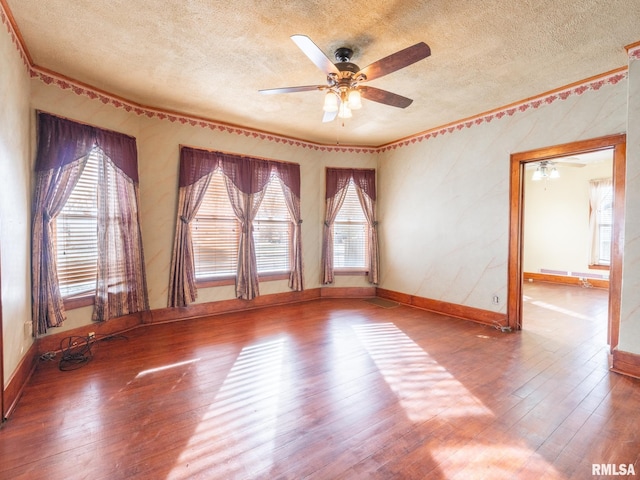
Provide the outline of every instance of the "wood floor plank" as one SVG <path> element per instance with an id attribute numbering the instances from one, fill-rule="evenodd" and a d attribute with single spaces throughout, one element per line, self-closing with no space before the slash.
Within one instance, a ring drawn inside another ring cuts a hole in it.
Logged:
<path id="1" fill-rule="evenodd" d="M 606 341 L 606 296 L 599 290 L 536 283 L 525 285 L 525 330 L 507 334 L 490 327 L 403 306 L 389 309 L 358 299 L 325 299 L 179 322 L 153 325 L 129 331 L 125 337 L 95 344 L 93 360 L 75 371 L 61 372 L 54 361 L 40 363 L 11 419 L 0 429 L 0 478 L 35 479 L 310 479 L 543 479 L 564 480 L 590 477 L 592 463 L 632 463 L 640 473 L 640 420 L 640 381 L 609 372 Z"/>

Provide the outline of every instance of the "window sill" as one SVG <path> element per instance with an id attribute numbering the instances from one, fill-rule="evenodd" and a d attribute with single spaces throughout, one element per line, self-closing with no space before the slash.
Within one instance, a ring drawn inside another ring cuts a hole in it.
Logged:
<path id="1" fill-rule="evenodd" d="M 236 285 L 235 276 L 231 277 L 222 277 L 213 279 L 207 279 L 197 280 L 196 283 L 197 288 L 207 288 L 232 285 Z M 281 273 L 271 273 L 259 274 L 259 281 L 261 282 L 283 280 L 289 280 L 290 272 L 283 272 Z"/>
<path id="2" fill-rule="evenodd" d="M 235 276 L 230 277 L 222 277 L 196 280 L 196 288 L 206 288 L 222 286 L 235 285 Z"/>
<path id="3" fill-rule="evenodd" d="M 609 265 L 593 264 L 588 266 L 589 269 L 602 270 L 610 270 L 610 266 Z"/>
<path id="4" fill-rule="evenodd" d="M 95 304 L 95 295 L 91 294 L 90 295 L 75 297 L 64 298 L 63 302 L 65 310 L 71 310 L 88 306 Z"/>
<path id="5" fill-rule="evenodd" d="M 369 272 L 368 270 L 356 269 L 334 269 L 334 275 L 341 276 L 367 276 Z"/>

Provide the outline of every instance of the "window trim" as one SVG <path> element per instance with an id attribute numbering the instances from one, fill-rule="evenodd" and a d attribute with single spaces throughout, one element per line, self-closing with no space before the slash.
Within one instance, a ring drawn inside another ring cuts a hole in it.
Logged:
<path id="1" fill-rule="evenodd" d="M 613 234 L 613 211 L 614 187 L 612 182 L 610 189 L 610 193 L 605 196 L 602 200 L 604 200 L 609 194 L 611 197 L 610 205 L 611 213 L 611 223 L 603 223 L 599 222 L 600 215 L 596 212 L 595 219 L 596 217 L 596 228 L 599 229 L 603 226 L 608 226 Z M 602 270 L 610 271 L 610 267 L 611 259 L 610 258 L 608 263 L 590 263 L 588 266 L 589 269 Z M 600 255 L 602 248 L 602 237 L 598 236 L 599 241 L 597 245 L 593 245 L 592 248 L 596 248 L 598 252 L 598 260 L 601 260 Z M 613 239 L 611 235 L 609 238 L 610 248 L 612 247 L 611 243 Z M 611 251 L 609 253 L 610 257 L 611 257 Z M 603 201 L 601 205 L 605 204 Z M 592 183 L 595 180 L 591 180 Z"/>
<path id="2" fill-rule="evenodd" d="M 610 270 L 610 265 L 600 264 L 592 264 L 588 265 L 589 270 L 590 269 L 599 270 L 606 270 L 606 271 Z"/>
<path id="3" fill-rule="evenodd" d="M 93 305 L 95 304 L 95 293 L 89 294 L 83 294 L 79 296 L 67 297 L 63 298 L 63 303 L 65 310 L 71 310 Z"/>

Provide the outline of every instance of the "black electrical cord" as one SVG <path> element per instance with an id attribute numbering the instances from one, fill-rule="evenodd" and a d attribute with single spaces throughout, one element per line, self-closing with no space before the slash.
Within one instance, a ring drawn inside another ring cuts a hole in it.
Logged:
<path id="1" fill-rule="evenodd" d="M 61 356 L 58 368 L 62 371 L 69 371 L 77 369 L 85 365 L 93 359 L 92 345 L 98 342 L 120 339 L 129 340 L 125 335 L 102 335 L 98 336 L 70 336 L 62 339 L 60 345 Z"/>
<path id="2" fill-rule="evenodd" d="M 91 350 L 91 343 L 89 337 L 75 336 L 70 336 L 62 339 L 60 344 L 61 356 L 59 364 L 59 369 L 62 371 L 74 370 L 89 362 L 93 357 Z"/>

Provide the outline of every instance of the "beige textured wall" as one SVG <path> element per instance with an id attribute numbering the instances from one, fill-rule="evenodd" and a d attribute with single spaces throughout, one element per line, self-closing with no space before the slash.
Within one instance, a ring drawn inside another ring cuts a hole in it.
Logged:
<path id="1" fill-rule="evenodd" d="M 466 306 L 506 313 L 509 207 L 509 175 L 510 153 L 518 152 L 626 131 L 626 80 L 613 85 L 604 85 L 598 90 L 592 90 L 515 114 L 440 135 L 386 153 L 379 163 L 380 195 L 379 209 L 382 258 L 381 288 Z M 492 305 L 493 294 L 500 296 L 500 305 Z"/>
<path id="2" fill-rule="evenodd" d="M 186 125 L 179 125 L 156 119 L 140 118 L 141 126 L 138 145 L 140 158 L 140 185 L 143 237 L 149 282 L 151 308 L 166 308 L 169 271 L 175 226 L 177 199 L 179 144 L 299 163 L 301 167 L 301 190 L 302 230 L 305 289 L 320 287 L 320 268 L 321 236 L 324 211 L 324 171 L 326 166 L 350 166 L 364 168 L 374 168 L 376 160 L 371 154 L 346 154 L 334 152 L 325 152 L 262 139 Z M 199 290 L 197 303 L 234 298 L 233 286 Z M 265 282 L 260 285 L 261 295 L 289 291 L 286 280 Z M 362 277 L 339 277 L 338 285 L 347 284 L 361 286 L 368 285 Z"/>
<path id="3" fill-rule="evenodd" d="M 624 248 L 624 260 L 622 294 L 620 337 L 619 350 L 640 354 L 640 46 L 638 46 L 630 57 L 629 68 L 628 109 L 627 153 L 627 174 L 625 215 Z"/>
<path id="4" fill-rule="evenodd" d="M 32 108 L 64 116 L 83 122 L 133 135 L 137 138 L 139 160 L 141 224 L 151 308 L 159 309 L 167 306 L 169 271 L 174 238 L 178 188 L 179 156 L 179 145 L 186 145 L 299 163 L 301 167 L 301 194 L 303 249 L 305 289 L 320 287 L 321 230 L 324 212 L 324 168 L 328 166 L 375 168 L 377 160 L 375 155 L 370 153 L 345 153 L 322 151 L 237 133 L 210 129 L 157 118 L 151 118 L 105 104 L 99 100 L 86 97 L 34 79 L 32 83 Z M 91 306 L 69 311 L 65 325 L 50 332 L 60 332 L 90 323 Z M 202 289 L 198 292 L 198 303 L 234 298 L 233 286 Z M 290 291 L 286 280 L 260 283 L 261 295 Z M 369 286 L 364 277 L 345 277 L 339 276 L 335 286 Z"/>
<path id="5" fill-rule="evenodd" d="M 5 385 L 32 343 L 31 328 L 30 255 L 30 206 L 32 170 L 30 157 L 29 112 L 29 74 L 5 26 L 0 24 L 0 232 L 0 251 L 4 362 L 4 375 Z"/>

